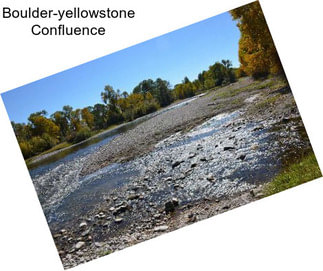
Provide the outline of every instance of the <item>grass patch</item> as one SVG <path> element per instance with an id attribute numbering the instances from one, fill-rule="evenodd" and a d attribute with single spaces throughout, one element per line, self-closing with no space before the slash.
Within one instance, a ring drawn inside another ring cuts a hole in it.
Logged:
<path id="1" fill-rule="evenodd" d="M 281 95 L 279 94 L 278 93 L 277 95 L 270 97 L 262 101 L 259 101 L 261 102 L 255 104 L 251 110 L 259 110 L 265 108 L 266 108 L 272 105 L 279 99 Z"/>
<path id="2" fill-rule="evenodd" d="M 225 88 L 221 91 L 218 92 L 215 99 L 220 98 L 228 98 L 233 97 L 243 92 L 247 92 L 257 90 L 267 89 L 274 90 L 282 88 L 287 86 L 288 85 L 287 81 L 283 78 L 275 77 L 273 78 L 267 79 L 263 81 L 255 81 L 252 83 L 244 87 L 238 88 L 237 86 L 233 86 L 226 88 Z"/>
<path id="3" fill-rule="evenodd" d="M 263 191 L 265 196 L 268 196 L 285 190 L 307 182 L 322 176 L 319 166 L 313 152 L 306 156 L 300 161 L 292 164 L 275 177 L 273 181 L 269 183 L 265 186 Z"/>
<path id="4" fill-rule="evenodd" d="M 240 98 L 236 98 L 230 103 L 235 106 L 240 106 L 244 101 L 244 99 Z"/>

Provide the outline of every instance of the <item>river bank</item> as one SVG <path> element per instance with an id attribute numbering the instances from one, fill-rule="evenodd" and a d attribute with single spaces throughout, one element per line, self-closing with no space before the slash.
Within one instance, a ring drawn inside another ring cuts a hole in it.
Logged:
<path id="1" fill-rule="evenodd" d="M 70 179 L 63 182 L 62 175 L 58 175 L 55 180 L 42 178 L 33 178 L 37 192 L 44 195 L 43 207 L 51 208 L 54 203 L 62 209 L 60 218 L 55 214 L 49 224 L 65 269 L 79 264 L 192 223 L 245 204 L 263 197 L 263 186 L 269 182 L 287 165 L 312 151 L 308 138 L 292 95 L 286 82 L 280 78 L 272 78 L 262 81 L 254 81 L 248 77 L 240 81 L 197 98 L 186 104 L 159 114 L 110 139 L 93 151 L 81 157 L 77 164 L 77 169 Z M 77 181 L 72 193 L 64 193 L 75 177 Z M 56 183 L 65 188 L 59 190 L 55 188 Z M 57 172 L 63 168 L 54 168 Z M 48 175 L 54 174 L 49 170 Z"/>

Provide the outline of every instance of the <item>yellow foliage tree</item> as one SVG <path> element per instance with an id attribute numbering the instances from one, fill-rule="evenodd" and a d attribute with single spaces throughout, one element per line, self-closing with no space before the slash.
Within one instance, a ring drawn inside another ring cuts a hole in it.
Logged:
<path id="1" fill-rule="evenodd" d="M 230 12 L 234 20 L 238 21 L 237 25 L 239 28 L 241 33 L 241 37 L 239 41 L 239 53 L 240 69 L 248 75 L 255 77 L 255 78 L 265 76 L 269 74 L 278 74 L 284 72 L 277 52 L 263 13 L 258 1 L 257 1 L 230 11 Z"/>
<path id="2" fill-rule="evenodd" d="M 82 119 L 87 125 L 90 129 L 92 129 L 94 125 L 94 115 L 87 109 L 89 108 L 83 108 L 81 111 Z"/>

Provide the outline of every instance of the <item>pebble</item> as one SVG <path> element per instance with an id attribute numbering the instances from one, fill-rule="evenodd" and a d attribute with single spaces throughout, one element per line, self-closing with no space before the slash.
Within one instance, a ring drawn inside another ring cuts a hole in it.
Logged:
<path id="1" fill-rule="evenodd" d="M 180 165 L 183 161 L 176 161 L 172 164 L 172 168 L 174 168 Z"/>
<path id="2" fill-rule="evenodd" d="M 86 236 L 90 233 L 90 229 L 87 230 L 81 233 L 81 236 L 85 237 Z"/>
<path id="3" fill-rule="evenodd" d="M 226 148 L 225 146 L 223 150 L 225 151 L 229 150 L 233 150 L 236 148 L 232 146 L 226 146 Z"/>
<path id="4" fill-rule="evenodd" d="M 114 222 L 116 223 L 120 223 L 124 220 L 122 219 L 124 218 L 118 217 L 114 219 Z"/>
<path id="5" fill-rule="evenodd" d="M 162 232 L 166 231 L 169 227 L 166 225 L 161 225 L 163 226 L 158 226 L 154 228 L 154 232 Z"/>
<path id="6" fill-rule="evenodd" d="M 82 222 L 79 224 L 79 228 L 83 228 L 87 226 L 87 223 L 86 222 Z"/>
<path id="7" fill-rule="evenodd" d="M 211 174 L 209 174 L 206 178 L 208 179 L 206 180 L 213 182 L 215 179 L 213 175 Z"/>
<path id="8" fill-rule="evenodd" d="M 85 242 L 83 241 L 81 241 L 77 243 L 76 242 L 75 249 L 78 249 L 82 248 L 85 244 Z"/>
<path id="9" fill-rule="evenodd" d="M 243 161 L 246 157 L 246 156 L 247 155 L 243 154 L 241 155 L 236 159 L 241 160 Z"/>

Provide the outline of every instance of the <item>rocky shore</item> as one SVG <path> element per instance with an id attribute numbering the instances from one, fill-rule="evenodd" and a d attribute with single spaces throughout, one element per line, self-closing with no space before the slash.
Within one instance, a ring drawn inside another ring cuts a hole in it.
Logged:
<path id="1" fill-rule="evenodd" d="M 237 207 L 263 197 L 262 190 L 263 185 L 268 182 L 287 164 L 311 149 L 310 144 L 288 85 L 280 79 L 274 78 L 258 82 L 246 78 L 234 84 L 213 91 L 186 104 L 157 115 L 115 138 L 92 154 L 84 158 L 81 175 L 86 176 L 92 173 L 101 174 L 99 170 L 113 163 L 123 166 L 123 170 L 134 166 L 139 172 L 136 177 L 115 188 L 105 192 L 104 199 L 86 214 L 64 224 L 64 229 L 57 224 L 51 226 L 56 245 L 65 268 L 70 268 L 80 263 L 88 261 L 195 222 Z"/>

